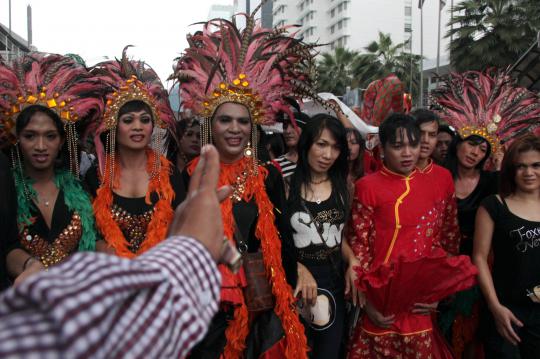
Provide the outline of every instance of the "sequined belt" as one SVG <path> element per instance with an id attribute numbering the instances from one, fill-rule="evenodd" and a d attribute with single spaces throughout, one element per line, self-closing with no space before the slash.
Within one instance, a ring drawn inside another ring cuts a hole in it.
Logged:
<path id="1" fill-rule="evenodd" d="M 340 246 L 336 246 L 332 248 L 325 248 L 310 252 L 299 250 L 298 255 L 300 261 L 306 260 L 315 261 L 327 261 L 329 257 L 337 255 L 340 250 Z"/>

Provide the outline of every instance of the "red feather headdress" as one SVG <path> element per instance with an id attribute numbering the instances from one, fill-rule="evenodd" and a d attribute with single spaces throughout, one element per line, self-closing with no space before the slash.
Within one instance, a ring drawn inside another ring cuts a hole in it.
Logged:
<path id="1" fill-rule="evenodd" d="M 281 111 L 291 113 L 286 98 L 295 98 L 299 100 L 305 97 L 312 98 L 324 103 L 313 90 L 314 56 L 313 50 L 317 45 L 307 44 L 287 33 L 290 26 L 265 29 L 257 25 L 254 17 L 260 6 L 250 16 L 246 16 L 246 27 L 241 32 L 233 22 L 223 19 L 215 19 L 204 23 L 203 31 L 188 37 L 189 46 L 178 60 L 175 72 L 172 76 L 180 82 L 182 105 L 207 119 L 211 118 L 218 106 L 227 102 L 233 102 L 245 105 L 249 109 L 253 124 L 270 125 L 276 121 L 276 114 Z"/>
<path id="2" fill-rule="evenodd" d="M 104 145 L 101 140 L 100 134 L 107 132 L 114 137 L 118 119 L 118 111 L 127 103 L 133 101 L 142 101 L 150 107 L 155 124 L 159 127 L 174 132 L 175 124 L 175 118 L 168 99 L 168 94 L 155 71 L 143 61 L 128 60 L 126 52 L 131 45 L 127 45 L 123 50 L 121 59 L 98 63 L 90 69 L 91 73 L 108 85 L 108 92 L 106 96 L 106 103 L 105 112 L 102 118 L 94 124 L 93 129 L 96 151 L 102 174 L 105 168 L 105 158 Z M 114 139 L 109 138 L 109 146 L 114 146 Z"/>
<path id="3" fill-rule="evenodd" d="M 469 71 L 461 74 L 453 73 L 445 80 L 442 86 L 432 92 L 431 99 L 431 107 L 438 112 L 441 118 L 456 129 L 462 139 L 476 135 L 488 140 L 492 148 L 492 153 L 497 152 L 502 144 L 509 143 L 514 139 L 524 133 L 540 128 L 540 97 L 525 88 L 516 87 L 510 75 L 505 71 L 492 69 L 485 72 Z"/>
<path id="4" fill-rule="evenodd" d="M 11 66 L 0 61 L 0 147 L 15 143 L 16 139 L 14 134 L 15 124 L 20 113 L 27 107 L 34 105 L 40 105 L 56 112 L 66 127 L 70 157 L 72 161 L 71 169 L 74 173 L 78 172 L 77 157 L 77 138 L 75 128 L 76 123 L 91 121 L 101 116 L 104 107 L 103 98 L 105 87 L 103 83 L 91 75 L 84 66 L 70 58 L 62 55 L 40 53 L 36 52 L 27 54 L 14 60 Z"/>

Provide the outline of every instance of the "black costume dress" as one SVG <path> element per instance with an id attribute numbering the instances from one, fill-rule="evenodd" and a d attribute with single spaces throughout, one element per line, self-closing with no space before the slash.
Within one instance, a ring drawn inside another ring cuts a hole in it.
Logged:
<path id="1" fill-rule="evenodd" d="M 267 165 L 268 175 L 265 181 L 265 187 L 269 198 L 274 206 L 275 224 L 282 241 L 282 264 L 289 283 L 296 281 L 296 266 L 295 249 L 290 236 L 290 228 L 286 222 L 284 185 L 279 171 L 272 165 Z M 268 350 L 282 339 L 284 334 L 280 319 L 272 309 L 259 314 L 250 324 L 250 329 L 246 342 L 245 359 L 257 358 Z M 201 342 L 194 348 L 189 356 L 190 358 L 213 359 L 220 358 L 226 345 L 225 331 L 228 326 L 228 321 L 233 320 L 233 307 L 227 308 L 222 306 L 213 319 L 207 334 Z M 247 244 L 249 254 L 260 250 L 260 241 L 254 236 L 258 217 L 258 209 L 254 200 L 249 203 L 242 201 L 233 204 L 233 216 L 241 236 Z M 186 187 L 189 182 L 189 176 L 185 170 L 183 174 Z"/>
<path id="2" fill-rule="evenodd" d="M 6 266 L 6 259 L 9 248 L 15 248 L 18 242 L 17 235 L 17 203 L 15 187 L 10 167 L 6 157 L 0 153 L 0 240 L 0 290 L 7 288 L 11 283 L 8 276 Z"/>
<path id="3" fill-rule="evenodd" d="M 154 207 L 160 198 L 155 192 L 150 195 L 151 204 L 146 203 L 145 197 L 131 198 L 121 196 L 113 192 L 113 205 L 111 209 L 115 221 L 119 226 L 124 236 L 129 244 L 128 247 L 131 252 L 136 253 L 139 249 L 146 237 L 147 228 L 152 218 Z M 175 194 L 175 196 L 171 204 L 173 210 L 185 199 L 186 193 L 182 178 L 178 170 L 175 166 L 171 166 L 172 173 L 169 178 L 171 186 Z M 100 181 L 97 172 L 97 167 L 93 166 L 88 171 L 85 178 L 86 184 L 91 194 L 94 199 L 100 186 Z"/>

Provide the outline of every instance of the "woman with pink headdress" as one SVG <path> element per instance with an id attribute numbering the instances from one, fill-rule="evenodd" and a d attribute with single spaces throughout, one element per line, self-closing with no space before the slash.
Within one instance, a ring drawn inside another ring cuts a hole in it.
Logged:
<path id="1" fill-rule="evenodd" d="M 164 240 L 176 207 L 184 198 L 185 192 L 179 172 L 164 156 L 161 135 L 156 129 L 174 129 L 174 117 L 170 107 L 167 94 L 155 72 L 142 61 L 128 60 L 125 47 L 121 60 L 99 63 L 90 70 L 96 77 L 109 85 L 104 116 L 94 124 L 92 129 L 100 169 L 92 168 L 85 178 L 94 197 L 93 204 L 97 225 L 105 241 L 98 242 L 98 249 L 127 258 L 132 258 L 144 252 Z"/>

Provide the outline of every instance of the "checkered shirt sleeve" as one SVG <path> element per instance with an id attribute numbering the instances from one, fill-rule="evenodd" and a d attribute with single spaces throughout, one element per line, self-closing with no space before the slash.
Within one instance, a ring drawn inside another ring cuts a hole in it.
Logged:
<path id="1" fill-rule="evenodd" d="M 98 253 L 77 253 L 65 262 L 45 272 L 36 275 L 20 285 L 5 292 L 0 297 L 0 358 L 88 358 L 176 358 L 186 356 L 195 344 L 202 339 L 213 316 L 217 312 L 219 299 L 220 275 L 216 265 L 204 247 L 196 240 L 184 237 L 173 237 L 134 260 L 129 260 Z"/>

